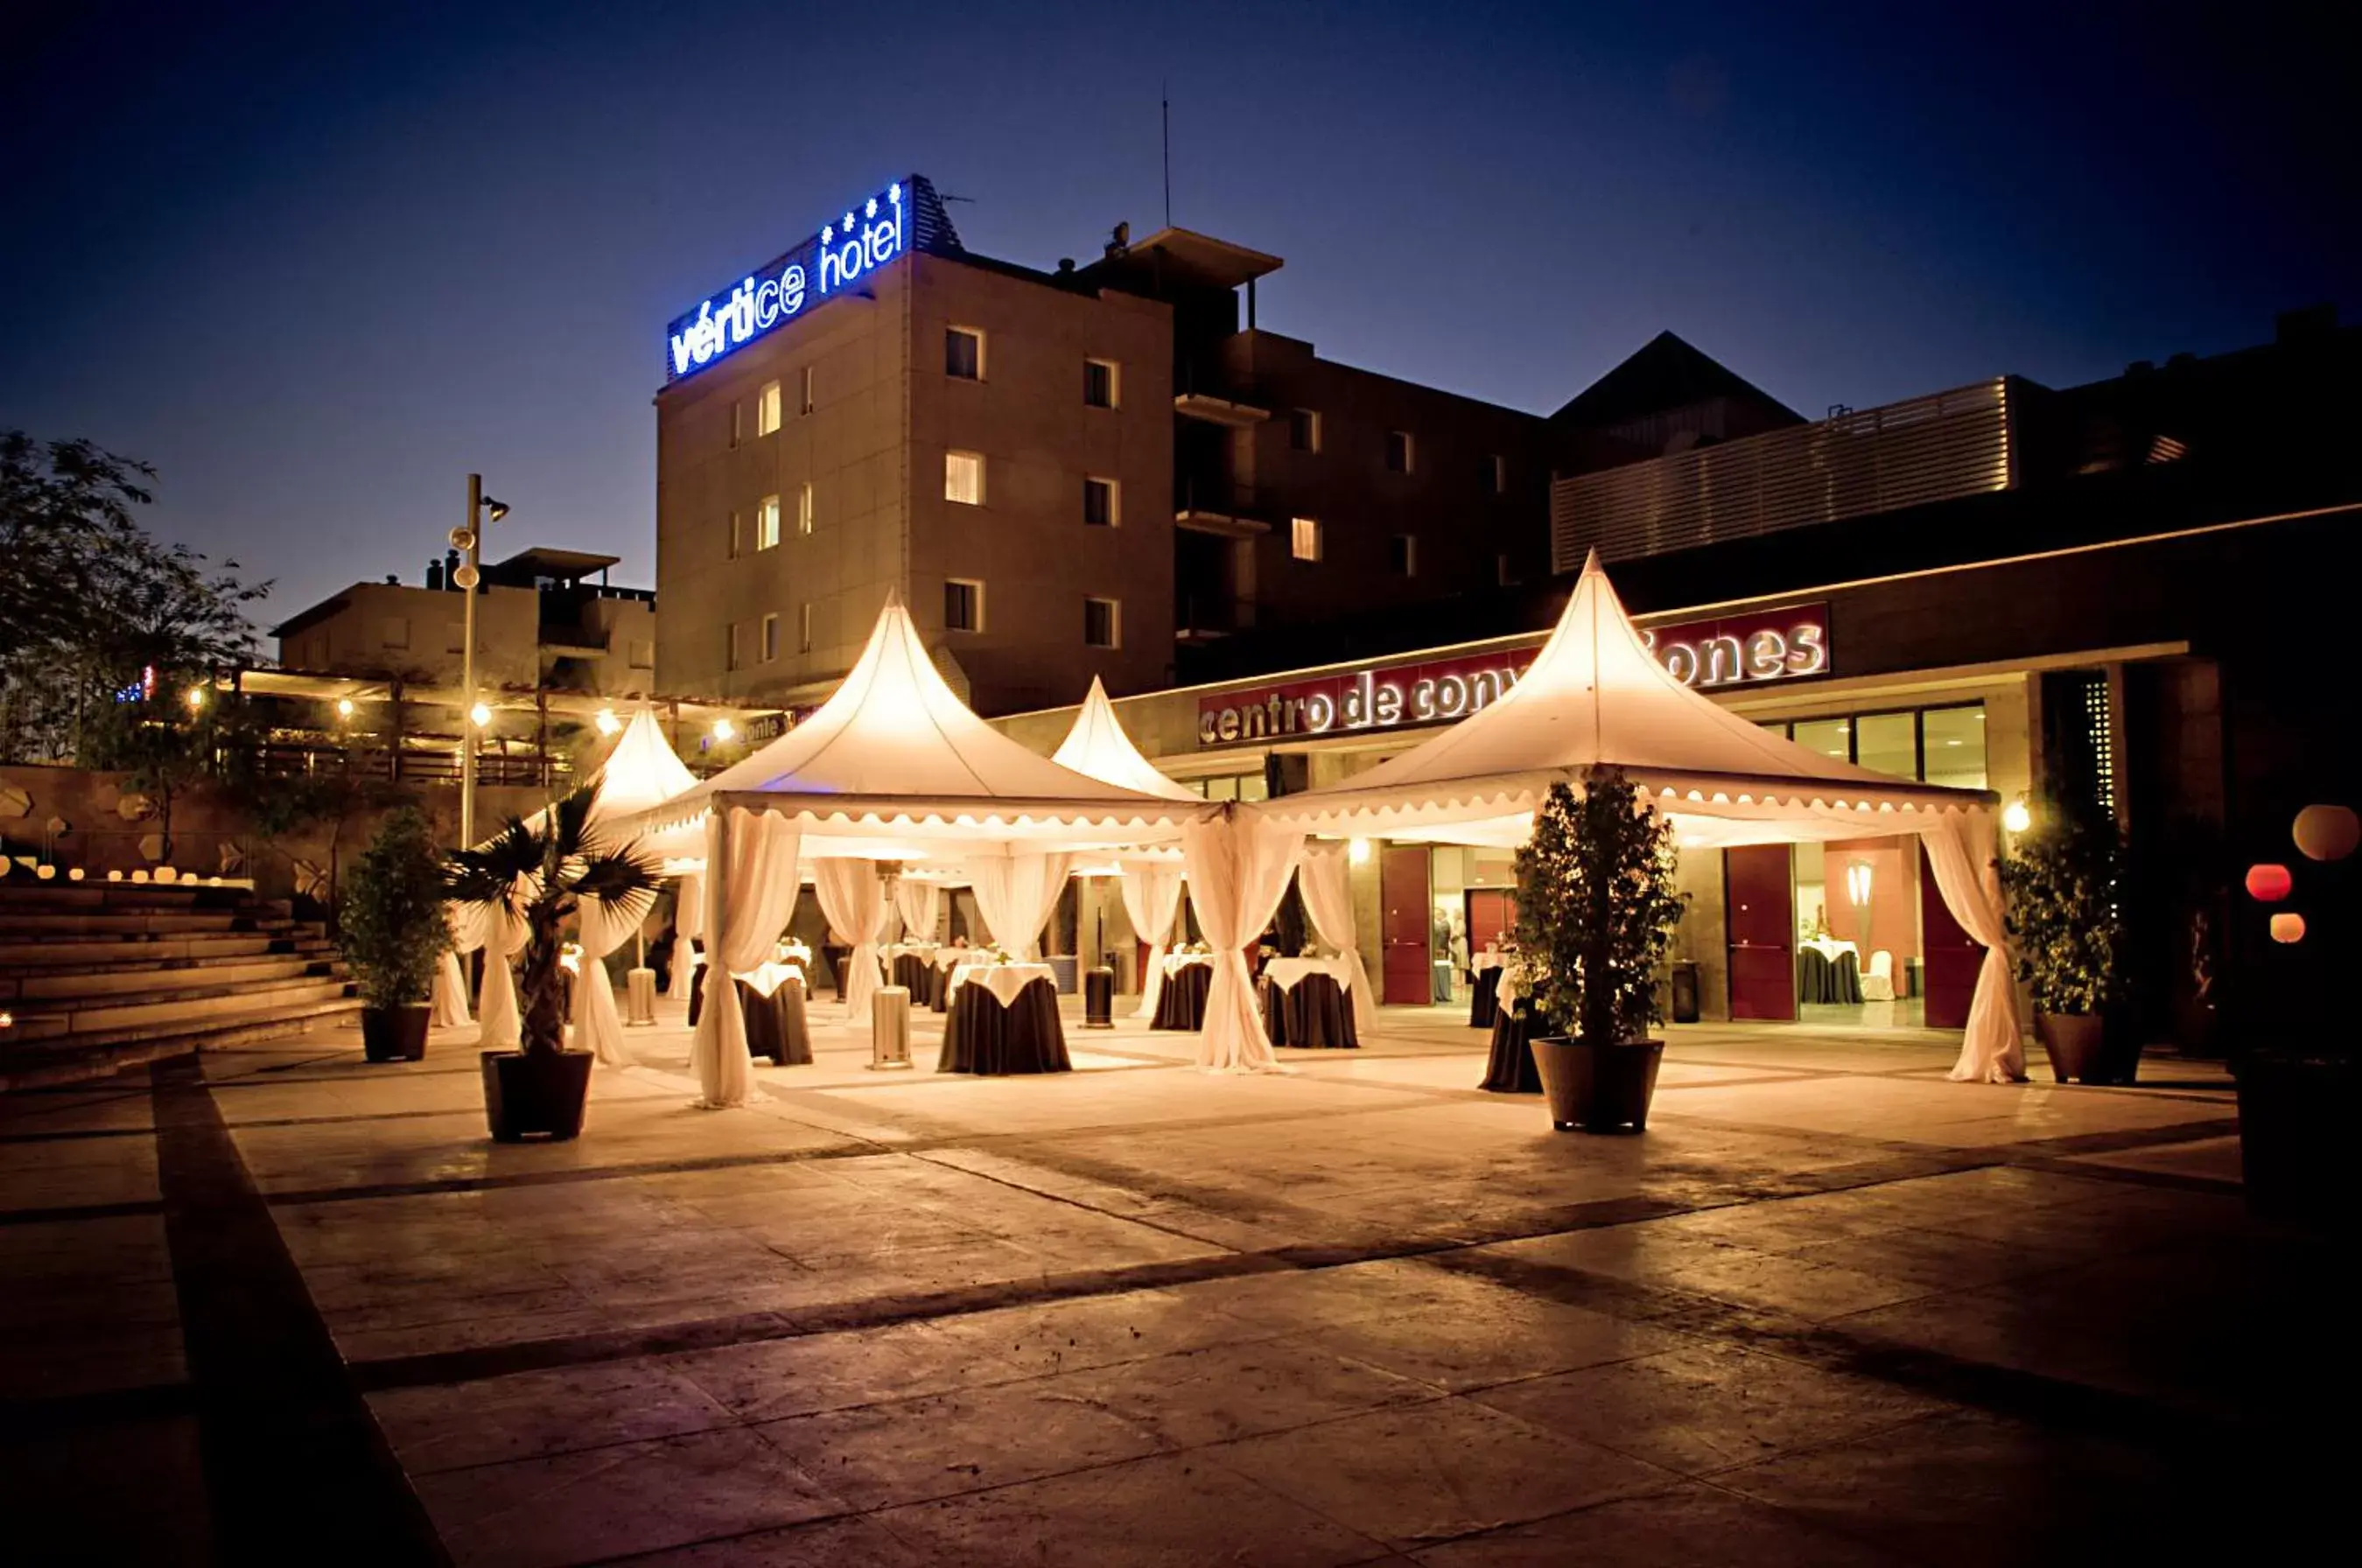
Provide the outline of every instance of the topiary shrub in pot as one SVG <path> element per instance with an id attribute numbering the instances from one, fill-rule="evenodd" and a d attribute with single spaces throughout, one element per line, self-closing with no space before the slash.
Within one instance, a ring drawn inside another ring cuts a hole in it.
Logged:
<path id="1" fill-rule="evenodd" d="M 433 978 L 441 954 L 450 945 L 440 856 L 425 815 L 414 806 L 404 805 L 389 815 L 346 881 L 338 906 L 339 944 L 363 1001 L 361 1022 L 365 1056 L 371 1062 L 422 1059 L 425 1052 Z"/>
<path id="2" fill-rule="evenodd" d="M 1661 1017 L 1657 977 L 1687 899 L 1673 889 L 1674 861 L 1671 825 L 1618 770 L 1602 767 L 1589 774 L 1580 796 L 1565 783 L 1554 784 L 1535 817 L 1533 835 L 1516 856 L 1518 906 L 1517 941 L 1539 1011 L 1571 1032 L 1564 1036 L 1540 1035 L 1530 1043 L 1555 1129 L 1596 1132 L 1644 1130 L 1661 1058 L 1662 1042 L 1647 1036 Z"/>
<path id="3" fill-rule="evenodd" d="M 2114 820 L 2094 805 L 2051 801 L 1997 866 L 2005 896 L 2005 924 L 2018 955 L 2017 978 L 2032 988 L 2036 1033 L 2048 1055 L 2058 1082 L 2130 1083 L 2136 1073 L 2138 1044 L 2117 1048 L 2109 1040 L 2109 1013 L 2124 1001 L 2123 841 Z"/>
<path id="4" fill-rule="evenodd" d="M 565 1048 L 565 983 L 560 967 L 562 929 L 568 919 L 601 910 L 606 918 L 636 925 L 653 907 L 660 881 L 660 865 L 633 844 L 613 844 L 601 837 L 589 822 L 596 788 L 587 786 L 556 802 L 534 823 L 513 818 L 484 845 L 454 853 L 447 867 L 446 892 L 454 902 L 491 908 L 501 919 L 522 922 L 527 930 L 518 988 L 523 1050 L 480 1053 L 488 1121 L 494 1140 L 512 1143 L 528 1137 L 573 1138 L 581 1128 L 593 1055 Z"/>

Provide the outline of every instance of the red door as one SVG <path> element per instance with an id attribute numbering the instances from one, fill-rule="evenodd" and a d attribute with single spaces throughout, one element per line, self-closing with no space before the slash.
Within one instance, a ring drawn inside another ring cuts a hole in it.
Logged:
<path id="1" fill-rule="evenodd" d="M 1387 845 L 1381 853 L 1383 999 L 1388 1004 L 1430 1005 L 1432 999 L 1431 921 L 1429 886 L 1429 850 L 1424 845 Z"/>
<path id="2" fill-rule="evenodd" d="M 1725 851 L 1731 1017 L 1735 1020 L 1796 1020 L 1795 923 L 1792 849 L 1784 845 L 1738 847 Z"/>
<path id="3" fill-rule="evenodd" d="M 1946 905 L 1923 846 L 1920 850 L 1920 895 L 1925 1025 L 1929 1028 L 1965 1029 L 1979 972 L 1986 951 L 1961 929 Z"/>
<path id="4" fill-rule="evenodd" d="M 1473 889 L 1464 892 L 1467 943 L 1472 956 L 1505 933 L 1513 933 L 1517 919 L 1515 894 L 1506 889 Z"/>

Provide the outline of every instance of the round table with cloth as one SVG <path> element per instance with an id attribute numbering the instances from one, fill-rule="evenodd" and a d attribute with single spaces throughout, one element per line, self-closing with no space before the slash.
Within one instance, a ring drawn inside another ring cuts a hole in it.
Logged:
<path id="1" fill-rule="evenodd" d="M 1260 982 L 1264 1026 L 1273 1044 L 1304 1048 L 1357 1048 L 1358 1034 L 1349 996 L 1352 971 L 1342 959 L 1280 958 L 1266 964 Z"/>
<path id="2" fill-rule="evenodd" d="M 1212 973 L 1212 960 L 1206 955 L 1174 955 L 1165 959 L 1165 977 L 1152 1026 L 1153 1030 L 1195 1032 L 1202 1029 Z"/>
<path id="3" fill-rule="evenodd" d="M 929 978 L 926 1005 L 936 1013 L 947 1013 L 951 999 L 950 974 L 957 966 L 977 961 L 977 949 L 944 944 L 935 948 L 932 960 L 934 972 Z M 918 992 L 913 991 L 913 1005 L 917 1005 Z"/>
<path id="4" fill-rule="evenodd" d="M 809 1035 L 804 977 L 800 966 L 774 962 L 735 977 L 750 1055 L 767 1058 L 778 1065 L 810 1065 L 813 1060 Z"/>
<path id="5" fill-rule="evenodd" d="M 1852 943 L 1803 944 L 1797 951 L 1797 992 L 1799 1002 L 1860 1005 L 1863 1000 L 1860 977 L 1858 950 Z"/>
<path id="6" fill-rule="evenodd" d="M 1054 972 L 1047 964 L 969 964 L 961 965 L 950 972 L 948 1017 L 937 1072 L 996 1076 L 1071 1071 L 1058 1010 Z"/>
<path id="7" fill-rule="evenodd" d="M 891 945 L 886 951 L 890 983 L 909 989 L 911 1007 L 932 1007 L 935 999 L 936 984 L 941 973 L 936 965 L 936 948 L 933 944 Z"/>
<path id="8" fill-rule="evenodd" d="M 1469 1027 L 1490 1029 L 1498 1010 L 1497 991 L 1502 971 L 1502 956 L 1496 952 L 1486 951 L 1479 954 L 1471 961 L 1472 1000 Z"/>
<path id="9" fill-rule="evenodd" d="M 1535 1094 L 1542 1091 L 1529 1040 L 1555 1032 L 1533 1014 L 1530 999 L 1521 998 L 1499 1007 L 1495 1013 L 1486 1073 L 1479 1088 L 1493 1092 Z"/>

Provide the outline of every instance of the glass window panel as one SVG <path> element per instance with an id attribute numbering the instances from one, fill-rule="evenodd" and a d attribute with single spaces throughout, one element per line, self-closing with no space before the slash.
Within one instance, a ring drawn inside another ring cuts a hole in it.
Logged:
<path id="1" fill-rule="evenodd" d="M 1794 724 L 1792 737 L 1794 742 L 1820 754 L 1842 760 L 1850 760 L 1851 722 L 1848 719 L 1798 721 Z"/>
<path id="2" fill-rule="evenodd" d="M 1916 778 L 1918 770 L 1915 712 L 1891 712 L 1858 716 L 1854 721 L 1855 757 L 1860 766 L 1902 778 Z"/>
<path id="3" fill-rule="evenodd" d="M 1988 786 L 1985 712 L 1981 703 L 1967 706 L 1927 710 L 1922 714 L 1926 751 L 1926 780 L 1930 783 L 1953 787 L 1982 789 Z"/>

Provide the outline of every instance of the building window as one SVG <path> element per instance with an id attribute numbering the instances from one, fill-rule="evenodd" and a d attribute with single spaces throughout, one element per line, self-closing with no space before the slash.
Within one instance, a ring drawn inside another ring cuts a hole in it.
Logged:
<path id="1" fill-rule="evenodd" d="M 745 513 L 734 508 L 729 513 L 728 527 L 728 558 L 735 559 L 745 552 Z"/>
<path id="2" fill-rule="evenodd" d="M 764 663 L 773 662 L 778 655 L 778 616 L 776 613 L 765 614 L 760 620 L 760 657 Z"/>
<path id="3" fill-rule="evenodd" d="M 1189 787 L 1210 801 L 1262 801 L 1268 798 L 1267 778 L 1260 769 L 1253 772 L 1213 777 L 1191 781 Z"/>
<path id="4" fill-rule="evenodd" d="M 1401 431 L 1389 431 L 1386 439 L 1386 468 L 1389 472 L 1407 474 L 1413 471 L 1414 457 L 1413 436 L 1408 433 Z"/>
<path id="5" fill-rule="evenodd" d="M 978 580 L 946 579 L 944 599 L 944 624 L 947 630 L 978 632 L 983 630 L 985 584 Z"/>
<path id="6" fill-rule="evenodd" d="M 1505 457 L 1496 454 L 1487 458 L 1486 478 L 1489 493 L 1497 496 L 1506 494 L 1507 491 L 1507 464 Z"/>
<path id="7" fill-rule="evenodd" d="M 743 442 L 745 407 L 743 403 L 734 399 L 729 407 L 728 447 L 733 449 L 738 448 Z"/>
<path id="8" fill-rule="evenodd" d="M 1417 571 L 1417 538 L 1407 535 L 1396 535 L 1391 537 L 1389 554 L 1390 569 L 1395 575 L 1405 577 L 1415 576 Z"/>
<path id="9" fill-rule="evenodd" d="M 1118 364 L 1109 360 L 1086 359 L 1084 391 L 1087 406 L 1107 409 L 1118 408 L 1120 391 Z"/>
<path id="10" fill-rule="evenodd" d="M 1118 481 L 1087 476 L 1083 481 L 1083 519 L 1087 526 L 1113 527 L 1120 524 Z"/>
<path id="11" fill-rule="evenodd" d="M 945 373 L 952 378 L 977 381 L 982 380 L 984 365 L 984 334 L 973 329 L 955 326 L 946 328 L 945 349 Z"/>
<path id="12" fill-rule="evenodd" d="M 781 385 L 776 381 L 764 385 L 759 394 L 757 403 L 757 436 L 774 435 L 781 426 Z"/>
<path id="13" fill-rule="evenodd" d="M 812 620 L 812 605 L 808 601 L 799 606 L 798 652 L 803 654 L 811 653 L 813 645 Z"/>
<path id="14" fill-rule="evenodd" d="M 407 618 L 386 618 L 381 627 L 381 646 L 391 649 L 407 649 L 410 645 L 410 624 Z"/>
<path id="15" fill-rule="evenodd" d="M 1293 559 L 1317 563 L 1321 558 L 1321 530 L 1319 523 L 1315 519 L 1307 517 L 1291 518 L 1290 551 Z"/>
<path id="16" fill-rule="evenodd" d="M 1084 641 L 1087 647 L 1112 649 L 1120 646 L 1120 602 L 1110 599 L 1086 598 L 1084 605 Z"/>
<path id="17" fill-rule="evenodd" d="M 813 533 L 815 510 L 814 489 L 812 481 L 805 480 L 799 490 L 798 530 L 799 536 L 809 536 Z"/>
<path id="18" fill-rule="evenodd" d="M 970 452 L 951 451 L 945 454 L 944 496 L 947 501 L 970 505 L 982 505 L 984 502 L 984 459 L 981 455 Z"/>
<path id="19" fill-rule="evenodd" d="M 1316 453 L 1320 450 L 1320 416 L 1315 410 L 1297 409 L 1291 411 L 1289 418 L 1289 444 L 1292 450 Z"/>
<path id="20" fill-rule="evenodd" d="M 635 669 L 653 669 L 655 645 L 653 639 L 630 639 L 627 643 L 627 657 L 629 668 Z"/>
<path id="21" fill-rule="evenodd" d="M 808 365 L 800 369 L 800 415 L 810 415 L 814 410 L 814 368 Z"/>
<path id="22" fill-rule="evenodd" d="M 734 671 L 743 668 L 745 662 L 745 624 L 733 622 L 726 626 L 726 669 Z"/>
<path id="23" fill-rule="evenodd" d="M 780 499 L 777 494 L 763 498 L 757 512 L 756 548 L 759 551 L 771 548 L 778 545 L 780 534 Z"/>

